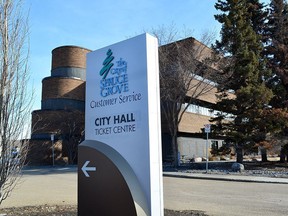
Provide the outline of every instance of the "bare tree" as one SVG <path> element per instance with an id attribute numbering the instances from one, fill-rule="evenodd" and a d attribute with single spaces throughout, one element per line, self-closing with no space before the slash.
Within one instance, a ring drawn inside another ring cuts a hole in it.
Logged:
<path id="1" fill-rule="evenodd" d="M 216 59 L 211 49 L 208 48 L 205 44 L 211 44 L 214 38 L 214 34 L 206 33 L 203 36 L 200 42 L 191 37 L 185 39 L 179 40 L 181 33 L 178 32 L 174 25 L 168 27 L 162 26 L 157 29 L 152 29 L 151 33 L 157 37 L 160 44 L 159 51 L 160 84 L 162 122 L 164 120 L 168 128 L 172 141 L 173 166 L 177 166 L 178 162 L 178 151 L 177 136 L 179 123 L 181 122 L 183 116 L 190 104 L 196 104 L 201 96 L 209 93 L 214 94 L 213 89 L 215 90 L 215 85 L 217 78 L 215 64 Z M 184 34 L 186 37 L 187 30 L 185 30 Z"/>
<path id="2" fill-rule="evenodd" d="M 80 142 L 84 140 L 84 113 L 80 111 L 76 110 L 72 111 L 70 111 L 65 120 L 60 124 L 61 126 L 59 133 L 63 140 L 64 150 L 64 155 L 67 155 L 68 159 L 68 164 L 75 164 L 77 161 L 78 150 L 78 146 Z"/>
<path id="3" fill-rule="evenodd" d="M 27 140 L 17 141 L 21 138 L 27 119 L 30 115 L 32 95 L 29 94 L 27 90 L 28 72 L 28 66 L 27 68 L 29 50 L 27 41 L 28 35 L 27 17 L 23 16 L 21 7 L 23 4 L 21 0 L 1 0 L 0 3 L 0 84 L 0 167 L 0 204 L 7 198 L 16 184 L 20 176 L 20 171 L 24 164 L 27 150 Z"/>

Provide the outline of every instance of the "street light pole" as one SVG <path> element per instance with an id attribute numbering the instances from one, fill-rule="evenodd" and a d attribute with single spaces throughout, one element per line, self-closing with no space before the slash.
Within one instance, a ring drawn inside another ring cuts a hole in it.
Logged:
<path id="1" fill-rule="evenodd" d="M 208 173 L 208 159 L 209 161 L 208 156 L 209 158 L 208 151 L 208 132 L 206 132 L 206 136 L 207 134 L 206 139 L 206 173 Z"/>
<path id="2" fill-rule="evenodd" d="M 208 152 L 208 135 L 211 131 L 211 125 L 209 124 L 208 124 L 204 125 L 204 126 L 206 134 L 206 173 L 208 173 L 208 162 L 209 158 L 207 157 L 209 157 Z"/>
<path id="3" fill-rule="evenodd" d="M 54 166 L 55 165 L 54 156 L 54 134 L 51 134 L 52 150 L 52 165 Z"/>

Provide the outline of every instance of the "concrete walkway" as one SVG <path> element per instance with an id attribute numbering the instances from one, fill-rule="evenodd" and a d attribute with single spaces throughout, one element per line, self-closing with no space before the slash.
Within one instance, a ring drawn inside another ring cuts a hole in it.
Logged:
<path id="1" fill-rule="evenodd" d="M 12 192 L 11 196 L 2 202 L 1 208 L 16 207 L 30 206 L 47 205 L 77 205 L 77 166 L 58 167 L 44 166 L 42 167 L 25 167 L 23 170 L 23 175 L 15 189 Z"/>

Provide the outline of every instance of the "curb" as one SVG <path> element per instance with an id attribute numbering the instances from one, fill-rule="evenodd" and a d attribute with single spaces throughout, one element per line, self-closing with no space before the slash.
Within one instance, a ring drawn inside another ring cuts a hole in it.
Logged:
<path id="1" fill-rule="evenodd" d="M 168 177 L 182 178 L 195 179 L 208 180 L 227 181 L 241 182 L 258 183 L 264 183 L 283 184 L 288 184 L 288 179 L 284 178 L 279 178 L 263 177 L 256 176 L 252 177 L 246 176 L 229 176 L 225 175 L 221 176 L 208 176 L 209 174 L 206 176 L 206 174 L 196 174 L 176 173 L 171 173 L 163 172 L 163 176 Z"/>

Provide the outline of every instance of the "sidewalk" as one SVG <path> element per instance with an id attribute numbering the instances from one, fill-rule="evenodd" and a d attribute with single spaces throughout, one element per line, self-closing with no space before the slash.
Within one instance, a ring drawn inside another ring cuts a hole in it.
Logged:
<path id="1" fill-rule="evenodd" d="M 288 178 L 275 178 L 271 177 L 251 176 L 240 175 L 226 174 L 218 174 L 202 173 L 188 173 L 182 172 L 164 171 L 162 176 L 173 177 L 185 178 L 204 179 L 210 180 L 229 181 L 246 182 L 265 183 L 284 184 L 288 184 Z"/>
<path id="2" fill-rule="evenodd" d="M 13 191 L 10 197 L 7 198 L 1 205 L 2 208 L 17 207 L 29 206 L 50 205 L 77 205 L 77 166 L 68 166 L 64 167 L 58 166 L 53 167 L 51 166 L 34 166 L 28 166 L 23 169 L 22 173 L 23 175 L 20 180 L 19 183 Z"/>

